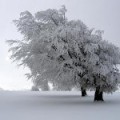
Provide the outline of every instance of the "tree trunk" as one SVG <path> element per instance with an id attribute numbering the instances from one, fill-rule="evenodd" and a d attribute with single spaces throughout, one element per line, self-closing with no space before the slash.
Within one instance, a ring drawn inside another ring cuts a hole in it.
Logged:
<path id="1" fill-rule="evenodd" d="M 94 97 L 94 101 L 104 101 L 103 98 L 103 91 L 100 90 L 100 86 L 96 87 L 96 89 Z"/>
<path id="2" fill-rule="evenodd" d="M 86 90 L 85 88 L 81 87 L 81 96 L 83 97 L 87 95 Z"/>
<path id="3" fill-rule="evenodd" d="M 41 90 L 44 91 L 49 91 L 49 88 L 48 81 L 44 81 L 44 82 L 41 86 Z"/>
<path id="4" fill-rule="evenodd" d="M 49 87 L 50 86 L 46 85 L 42 88 L 42 91 L 49 91 Z"/>

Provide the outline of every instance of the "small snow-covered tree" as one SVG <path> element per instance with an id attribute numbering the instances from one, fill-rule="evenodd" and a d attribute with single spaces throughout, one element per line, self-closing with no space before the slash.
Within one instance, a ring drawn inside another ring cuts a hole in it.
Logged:
<path id="1" fill-rule="evenodd" d="M 120 55 L 119 48 L 115 47 L 114 45 L 109 43 L 106 41 L 101 41 L 98 45 L 98 50 L 96 54 L 99 56 L 99 60 L 95 62 L 97 63 L 96 64 L 93 68 L 93 74 L 94 82 L 93 82 L 96 88 L 94 100 L 96 101 L 97 99 L 98 101 L 101 100 L 103 101 L 103 92 L 110 93 L 111 91 L 111 93 L 117 90 L 118 84 L 119 86 L 120 81 L 119 76 L 120 78 L 119 70 L 116 66 L 120 64 Z"/>
<path id="2" fill-rule="evenodd" d="M 95 90 L 95 94 L 94 99 L 96 101 L 103 101 L 103 92 L 110 93 L 114 92 L 117 88 L 120 82 L 119 78 L 120 76 L 119 71 L 117 67 L 120 63 L 120 53 L 119 48 L 108 42 L 102 39 L 102 32 L 100 31 L 96 31 L 96 33 L 92 34 L 91 35 L 91 39 L 92 41 L 87 44 L 86 42 L 84 49 L 83 49 L 86 54 L 86 59 L 87 57 L 85 64 L 84 63 L 85 71 L 86 72 L 82 77 L 83 77 L 83 81 L 79 81 L 82 83 L 79 83 L 84 85 L 89 89 L 93 89 Z M 81 76 L 81 74 L 79 75 Z"/>

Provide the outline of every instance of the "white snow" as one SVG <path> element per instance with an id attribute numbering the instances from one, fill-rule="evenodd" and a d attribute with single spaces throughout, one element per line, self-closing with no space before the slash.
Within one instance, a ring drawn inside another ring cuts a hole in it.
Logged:
<path id="1" fill-rule="evenodd" d="M 75 91 L 69 92 L 39 92 L 37 91 L 33 92 L 29 91 L 21 92 L 16 91 L 12 92 L 8 91 L 0 91 L 0 120 L 119 120 L 120 114 L 120 94 L 119 92 L 112 94 L 108 95 L 104 95 L 105 102 L 93 102 L 93 94 L 89 93 L 88 92 L 89 96 L 83 98 L 80 96 L 80 92 L 73 92 Z"/>

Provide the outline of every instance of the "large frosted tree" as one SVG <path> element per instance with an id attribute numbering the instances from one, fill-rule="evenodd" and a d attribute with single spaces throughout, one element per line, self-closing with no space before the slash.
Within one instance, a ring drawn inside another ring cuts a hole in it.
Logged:
<path id="1" fill-rule="evenodd" d="M 95 96 L 94 100 L 103 100 L 103 92 L 112 92 L 116 90 L 119 83 L 119 70 L 117 69 L 117 65 L 120 64 L 120 56 L 119 49 L 113 45 L 103 40 L 101 31 L 96 31 L 95 33 L 93 29 L 88 29 L 84 23 L 79 20 L 75 21 L 75 20 L 68 21 L 66 17 L 66 9 L 64 5 L 60 10 L 50 9 L 43 11 L 38 12 L 33 16 L 29 11 L 22 12 L 19 19 L 14 21 L 17 27 L 19 32 L 23 35 L 23 40 L 8 40 L 8 42 L 11 46 L 10 50 L 12 53 L 11 58 L 14 61 L 18 61 L 18 65 L 24 65 L 30 69 L 30 73 L 26 74 L 28 78 L 32 79 L 35 86 L 39 87 L 43 90 L 49 90 L 48 82 L 52 82 L 54 89 L 61 90 L 70 90 L 74 87 L 78 87 L 81 88 L 83 97 L 86 93 L 86 89 L 91 89 L 95 90 Z"/>

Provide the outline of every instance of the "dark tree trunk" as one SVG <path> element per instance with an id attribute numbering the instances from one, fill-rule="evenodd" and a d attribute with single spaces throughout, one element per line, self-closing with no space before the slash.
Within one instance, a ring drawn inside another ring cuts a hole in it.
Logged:
<path id="1" fill-rule="evenodd" d="M 101 91 L 99 86 L 97 87 L 96 88 L 96 89 L 94 97 L 94 101 L 104 101 L 103 98 L 103 91 Z"/>
<path id="2" fill-rule="evenodd" d="M 81 88 L 81 96 L 83 97 L 87 95 L 86 89 L 82 87 Z"/>

